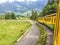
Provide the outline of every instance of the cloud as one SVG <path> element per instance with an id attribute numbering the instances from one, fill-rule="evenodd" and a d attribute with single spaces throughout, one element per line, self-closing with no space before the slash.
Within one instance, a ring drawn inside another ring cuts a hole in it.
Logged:
<path id="1" fill-rule="evenodd" d="M 11 2 L 16 1 L 20 1 L 18 2 L 22 1 L 26 1 L 24 0 L 1 0 L 0 3 L 5 3 L 7 1 Z"/>
<path id="2" fill-rule="evenodd" d="M 24 1 L 38 1 L 36 0 L 15 0 L 17 1 L 21 1 L 19 2 Z"/>
<path id="3" fill-rule="evenodd" d="M 32 1 L 38 1 L 36 0 L 29 0 Z"/>
<path id="4" fill-rule="evenodd" d="M 20 2 L 22 1 L 26 1 L 24 0 L 15 0 Z"/>
<path id="5" fill-rule="evenodd" d="M 1 0 L 0 3 L 3 3 L 7 1 L 8 0 Z"/>
<path id="6" fill-rule="evenodd" d="M 38 1 L 36 0 L 1 0 L 0 3 L 5 3 L 7 1 L 11 2 L 16 1 L 20 1 L 18 2 L 25 1 Z M 40 1 L 45 1 L 43 0 L 37 0 Z"/>
<path id="7" fill-rule="evenodd" d="M 8 0 L 9 2 L 13 2 L 15 0 Z"/>

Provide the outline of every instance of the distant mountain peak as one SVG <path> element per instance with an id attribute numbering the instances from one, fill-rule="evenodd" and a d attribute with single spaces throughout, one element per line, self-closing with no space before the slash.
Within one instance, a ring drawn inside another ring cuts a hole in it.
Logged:
<path id="1" fill-rule="evenodd" d="M 26 2 L 27 0 L 23 2 L 16 1 L 12 2 L 6 1 L 8 2 L 4 3 L 0 4 L 0 13 L 4 13 L 9 11 L 17 13 L 24 13 L 29 11 L 30 12 L 32 11 L 30 10 L 37 9 L 38 12 L 42 10 L 47 3 L 46 0 L 42 1 L 37 1 L 33 2 L 35 1 L 30 1 Z"/>

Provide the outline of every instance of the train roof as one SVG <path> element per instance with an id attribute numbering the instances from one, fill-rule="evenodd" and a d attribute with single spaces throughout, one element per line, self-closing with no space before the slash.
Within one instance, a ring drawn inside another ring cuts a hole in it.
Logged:
<path id="1" fill-rule="evenodd" d="M 56 16 L 56 13 L 55 13 L 53 14 L 52 14 L 44 16 L 45 17 L 47 17 Z"/>

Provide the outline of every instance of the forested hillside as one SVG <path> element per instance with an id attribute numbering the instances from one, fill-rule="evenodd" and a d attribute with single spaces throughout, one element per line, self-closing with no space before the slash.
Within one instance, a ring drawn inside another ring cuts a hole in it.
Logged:
<path id="1" fill-rule="evenodd" d="M 48 3 L 42 11 L 42 13 L 41 11 L 39 16 L 43 16 L 51 14 L 56 13 L 59 0 L 52 0 L 50 1 L 48 0 Z"/>

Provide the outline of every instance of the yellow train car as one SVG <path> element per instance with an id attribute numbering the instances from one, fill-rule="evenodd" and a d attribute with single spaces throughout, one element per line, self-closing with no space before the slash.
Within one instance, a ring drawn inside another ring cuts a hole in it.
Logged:
<path id="1" fill-rule="evenodd" d="M 44 23 L 47 24 L 55 24 L 56 12 L 55 14 L 51 14 L 40 18 L 38 18 L 38 22 Z"/>
<path id="2" fill-rule="evenodd" d="M 44 17 L 46 25 L 47 24 L 55 24 L 55 22 L 56 14 L 52 14 L 48 15 Z"/>
<path id="3" fill-rule="evenodd" d="M 38 19 L 38 23 L 39 22 L 43 23 L 44 19 L 43 17 L 39 17 Z"/>
<path id="4" fill-rule="evenodd" d="M 54 24 L 55 25 L 54 32 L 54 45 L 60 45 L 60 0 L 59 0 L 59 4 L 57 9 L 57 13 L 55 14 L 48 15 L 44 17 L 40 18 L 38 18 L 38 22 L 49 24 Z"/>

